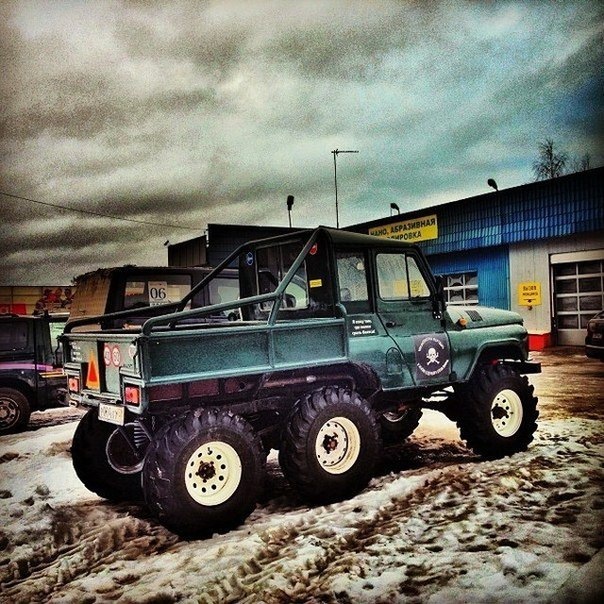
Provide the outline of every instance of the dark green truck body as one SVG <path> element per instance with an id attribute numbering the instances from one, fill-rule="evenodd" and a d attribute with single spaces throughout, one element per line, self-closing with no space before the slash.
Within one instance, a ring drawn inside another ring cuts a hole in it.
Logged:
<path id="1" fill-rule="evenodd" d="M 445 307 L 442 289 L 418 247 L 397 241 L 320 228 L 242 245 L 179 303 L 137 311 L 137 317 L 146 312 L 148 319 L 138 328 L 77 331 L 130 316 L 125 312 L 70 322 L 62 339 L 70 403 L 95 408 L 94 420 L 106 425 L 115 425 L 134 450 L 138 447 L 140 459 L 126 472 L 134 473 L 144 467 L 145 448 L 157 432 L 195 410 L 215 410 L 245 419 L 266 448 L 279 448 L 290 436 L 283 436 L 294 412 L 312 392 L 345 392 L 360 396 L 377 419 L 428 406 L 439 408 L 453 418 L 463 415 L 459 395 L 480 374 L 488 373 L 487 390 L 494 379 L 490 367 L 503 367 L 504 397 L 517 386 L 510 376 L 538 372 L 541 368 L 528 360 L 528 335 L 517 313 L 483 307 Z M 191 297 L 235 262 L 239 271 L 239 300 L 189 310 Z M 219 313 L 232 319 L 217 323 L 206 319 Z M 447 390 L 449 394 L 438 402 L 430 401 L 431 395 Z M 114 470 L 123 464 L 108 460 Z M 343 419 L 342 435 L 348 425 Z"/>

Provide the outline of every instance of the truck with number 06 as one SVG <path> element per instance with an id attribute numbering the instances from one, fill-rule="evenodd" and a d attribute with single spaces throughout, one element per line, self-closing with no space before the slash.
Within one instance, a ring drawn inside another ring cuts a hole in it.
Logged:
<path id="1" fill-rule="evenodd" d="M 310 503 L 328 503 L 352 497 L 368 485 L 383 447 L 403 442 L 417 428 L 423 408 L 439 409 L 458 424 L 462 438 L 473 451 L 486 458 L 497 458 L 525 450 L 533 439 L 538 414 L 537 400 L 525 375 L 541 371 L 528 355 L 528 335 L 518 314 L 493 308 L 446 306 L 441 279 L 433 276 L 419 247 L 394 240 L 321 227 L 248 243 L 237 249 L 179 301 L 157 308 L 121 312 L 71 321 L 62 339 L 70 403 L 88 407 L 74 434 L 72 452 L 75 471 L 88 489 L 110 500 L 142 500 L 167 527 L 182 535 L 199 536 L 229 529 L 243 522 L 256 505 L 263 488 L 267 453 L 276 448 L 283 473 L 299 496 Z M 190 300 L 232 266 L 238 269 L 239 296 L 234 300 L 191 309 Z M 127 325 L 129 313 L 149 313 L 140 325 Z M 91 325 L 115 325 L 116 319 L 127 326 L 89 330 Z M 205 320 L 220 313 L 223 321 Z"/>

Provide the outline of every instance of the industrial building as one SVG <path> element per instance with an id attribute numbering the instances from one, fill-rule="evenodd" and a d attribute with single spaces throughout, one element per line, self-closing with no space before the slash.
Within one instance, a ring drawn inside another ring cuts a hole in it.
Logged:
<path id="1" fill-rule="evenodd" d="M 433 271 L 445 277 L 445 288 L 449 304 L 478 304 L 512 310 L 521 314 L 529 332 L 531 348 L 538 349 L 552 345 L 582 345 L 584 341 L 587 321 L 604 307 L 604 168 L 599 168 L 502 190 L 348 227 L 354 231 L 396 238 L 418 244 L 427 256 Z"/>
<path id="2" fill-rule="evenodd" d="M 553 345 L 583 345 L 587 321 L 604 307 L 604 168 L 597 168 L 552 179 L 505 189 L 346 227 L 347 230 L 395 238 L 418 244 L 427 256 L 434 272 L 445 276 L 445 289 L 449 304 L 481 305 L 513 310 L 521 314 L 530 335 L 530 345 L 533 350 Z M 288 232 L 288 228 L 209 224 L 206 236 L 196 238 L 169 248 L 169 265 L 217 264 L 244 241 Z"/>

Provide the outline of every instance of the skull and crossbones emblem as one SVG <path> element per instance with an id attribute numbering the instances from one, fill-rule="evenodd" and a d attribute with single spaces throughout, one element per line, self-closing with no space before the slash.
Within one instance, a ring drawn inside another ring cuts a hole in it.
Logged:
<path id="1" fill-rule="evenodd" d="M 438 364 L 439 362 L 438 357 L 439 359 L 439 354 L 434 347 L 430 347 L 426 355 L 427 361 L 427 365 L 430 365 L 434 363 Z"/>

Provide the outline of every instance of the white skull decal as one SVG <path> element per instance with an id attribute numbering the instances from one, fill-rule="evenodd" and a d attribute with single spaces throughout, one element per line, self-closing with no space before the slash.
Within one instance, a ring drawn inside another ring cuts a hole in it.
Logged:
<path id="1" fill-rule="evenodd" d="M 428 365 L 435 363 L 438 364 L 438 359 L 439 355 L 435 348 L 431 347 L 428 351 L 426 357 L 428 361 L 427 364 Z"/>

